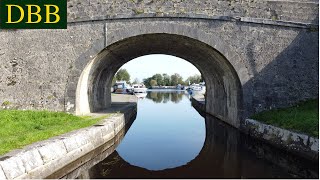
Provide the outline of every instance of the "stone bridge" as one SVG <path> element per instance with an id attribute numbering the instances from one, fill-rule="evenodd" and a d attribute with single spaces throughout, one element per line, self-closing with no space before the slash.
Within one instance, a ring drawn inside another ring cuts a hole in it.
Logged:
<path id="1" fill-rule="evenodd" d="M 315 0 L 207 0 L 202 1 L 168 0 L 68 0 L 68 29 L 62 30 L 0 30 L 0 103 L 4 107 L 23 109 L 45 109 L 84 114 L 101 110 L 110 106 L 111 102 L 110 90 L 112 77 L 121 66 L 136 57 L 151 54 L 167 54 L 183 58 L 197 67 L 204 77 L 207 87 L 206 112 L 238 128 L 243 119 L 257 112 L 268 109 L 288 106 L 302 100 L 318 97 L 319 71 L 319 34 L 318 30 L 319 2 Z"/>

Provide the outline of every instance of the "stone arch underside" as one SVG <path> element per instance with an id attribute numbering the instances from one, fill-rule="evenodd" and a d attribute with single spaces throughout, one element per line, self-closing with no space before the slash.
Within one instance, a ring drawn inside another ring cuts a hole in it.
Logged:
<path id="1" fill-rule="evenodd" d="M 240 123 L 242 108 L 242 94 L 240 81 L 236 72 L 227 59 L 218 51 L 205 43 L 195 39 L 180 35 L 162 33 L 148 34 L 139 35 L 123 39 L 108 46 L 97 55 L 87 66 L 82 73 L 78 83 L 76 98 L 76 114 L 84 114 L 92 112 L 96 112 L 108 108 L 111 104 L 111 85 L 113 76 L 122 65 L 131 60 L 138 57 L 151 54 L 164 54 L 176 56 L 184 59 L 188 61 L 198 68 L 205 80 L 207 88 L 206 99 L 206 112 L 230 124 L 235 127 L 239 127 Z"/>

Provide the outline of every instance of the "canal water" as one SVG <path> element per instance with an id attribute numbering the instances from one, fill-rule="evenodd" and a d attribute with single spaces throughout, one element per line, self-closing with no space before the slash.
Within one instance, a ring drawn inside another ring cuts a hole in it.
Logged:
<path id="1" fill-rule="evenodd" d="M 119 145 L 113 153 L 97 164 L 84 172 L 85 176 L 80 176 L 77 178 L 318 178 L 318 167 L 317 163 L 311 163 L 306 160 L 293 156 L 286 152 L 282 152 L 263 143 L 252 139 L 242 134 L 237 130 L 211 116 L 207 115 L 202 116 L 191 106 L 190 95 L 182 91 L 150 91 L 145 97 L 139 94 L 138 111 L 136 119 L 127 132 Z"/>

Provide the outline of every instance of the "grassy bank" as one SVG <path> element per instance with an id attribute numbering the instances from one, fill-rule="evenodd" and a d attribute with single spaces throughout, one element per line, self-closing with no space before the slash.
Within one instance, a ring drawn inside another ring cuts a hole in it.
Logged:
<path id="1" fill-rule="evenodd" d="M 250 118 L 257 120 L 265 123 L 277 126 L 283 128 L 293 130 L 311 135 L 311 136 L 318 137 L 319 135 L 319 109 L 318 111 L 319 103 L 319 99 L 311 100 L 299 103 L 292 107 L 273 110 L 262 112 L 255 115 Z"/>
<path id="2" fill-rule="evenodd" d="M 14 149 L 21 148 L 25 146 L 34 142 L 44 140 L 54 136 L 60 135 L 67 132 L 89 126 L 94 124 L 107 116 L 97 118 L 87 117 L 80 117 L 65 113 L 61 112 L 37 111 L 30 111 L 8 110 L 0 110 L 0 156 Z"/>

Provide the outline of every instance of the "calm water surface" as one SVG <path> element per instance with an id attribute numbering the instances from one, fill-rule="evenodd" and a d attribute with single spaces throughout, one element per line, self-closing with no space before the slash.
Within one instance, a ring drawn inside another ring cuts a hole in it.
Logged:
<path id="1" fill-rule="evenodd" d="M 144 99 L 139 101 L 137 118 L 128 131 L 123 140 L 117 149 L 118 154 L 127 162 L 130 164 L 150 170 L 161 170 L 169 168 L 172 168 L 184 165 L 196 157 L 202 149 L 205 139 L 205 121 L 191 105 L 190 100 L 183 93 L 185 92 L 175 93 L 162 93 L 152 92 Z"/>
<path id="2" fill-rule="evenodd" d="M 148 93 L 146 97 L 139 99 L 138 106 L 138 113 L 136 119 L 117 148 L 115 152 L 86 172 L 86 178 L 283 178 L 318 177 L 318 166 L 283 152 L 276 150 L 269 146 L 260 142 L 251 139 L 241 134 L 235 129 L 225 124 L 211 116 L 206 115 L 203 117 L 193 108 L 189 99 L 189 95 L 184 92 L 153 91 Z"/>

